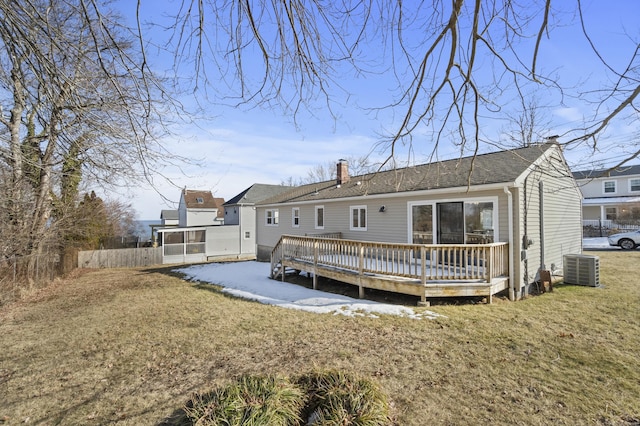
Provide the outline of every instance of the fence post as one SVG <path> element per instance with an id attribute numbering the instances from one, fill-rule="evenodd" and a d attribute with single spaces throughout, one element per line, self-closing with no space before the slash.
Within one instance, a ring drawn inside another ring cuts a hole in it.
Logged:
<path id="1" fill-rule="evenodd" d="M 598 221 L 599 223 L 599 231 L 600 237 L 603 237 L 602 232 L 602 221 L 600 217 Z"/>

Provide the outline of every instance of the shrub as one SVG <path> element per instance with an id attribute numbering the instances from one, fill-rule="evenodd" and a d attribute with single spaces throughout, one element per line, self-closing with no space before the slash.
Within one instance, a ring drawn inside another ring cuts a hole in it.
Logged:
<path id="1" fill-rule="evenodd" d="M 224 388 L 205 395 L 196 395 L 185 409 L 186 417 L 195 425 L 202 426 L 217 425 L 240 426 L 262 426 L 266 425 L 281 426 L 298 425 L 300 421 L 300 414 L 304 405 L 304 394 L 299 387 L 280 377 L 243 376 L 233 383 Z"/>
<path id="2" fill-rule="evenodd" d="M 307 421 L 306 425 L 321 426 L 384 426 L 390 424 L 389 407 L 386 396 L 373 382 L 337 371 L 329 371 L 309 374 L 300 378 L 299 383 L 307 392 L 307 405 L 302 415 Z"/>
<path id="3" fill-rule="evenodd" d="M 338 371 L 325 371 L 303 375 L 294 382 L 282 377 L 243 376 L 230 385 L 207 394 L 195 395 L 184 409 L 186 422 L 178 423 L 201 426 L 295 426 L 299 425 L 312 426 L 385 426 L 390 424 L 389 407 L 385 394 L 371 381 Z"/>

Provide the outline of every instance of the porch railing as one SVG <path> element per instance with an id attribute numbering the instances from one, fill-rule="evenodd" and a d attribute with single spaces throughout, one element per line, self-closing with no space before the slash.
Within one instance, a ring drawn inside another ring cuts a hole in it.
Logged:
<path id="1" fill-rule="evenodd" d="M 295 260 L 364 274 L 387 275 L 419 280 L 424 283 L 438 281 L 478 281 L 491 282 L 492 278 L 508 276 L 508 243 L 439 245 L 421 244 L 401 244 L 283 235 L 272 253 L 272 275 L 277 269 L 277 264 L 283 259 Z"/>

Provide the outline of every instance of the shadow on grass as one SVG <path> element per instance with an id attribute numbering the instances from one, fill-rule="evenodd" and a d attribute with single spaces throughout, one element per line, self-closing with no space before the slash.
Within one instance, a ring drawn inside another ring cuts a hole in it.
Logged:
<path id="1" fill-rule="evenodd" d="M 188 418 L 186 411 L 182 408 L 176 410 L 164 419 L 159 422 L 156 426 L 192 426 L 193 422 Z"/>

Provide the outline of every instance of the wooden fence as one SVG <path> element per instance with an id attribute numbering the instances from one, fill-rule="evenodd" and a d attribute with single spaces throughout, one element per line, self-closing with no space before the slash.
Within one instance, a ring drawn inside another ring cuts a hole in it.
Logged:
<path id="1" fill-rule="evenodd" d="M 107 268 L 130 267 L 137 267 L 157 265 L 162 264 L 162 247 L 154 248 L 140 248 L 118 249 L 87 251 L 80 251 L 78 254 L 78 268 Z"/>

